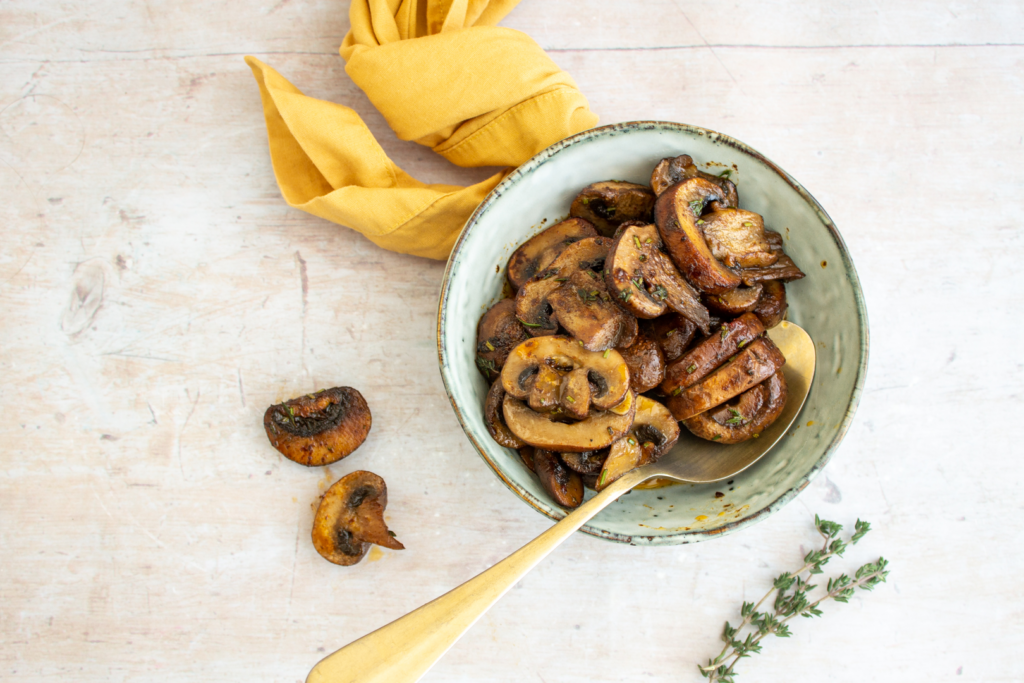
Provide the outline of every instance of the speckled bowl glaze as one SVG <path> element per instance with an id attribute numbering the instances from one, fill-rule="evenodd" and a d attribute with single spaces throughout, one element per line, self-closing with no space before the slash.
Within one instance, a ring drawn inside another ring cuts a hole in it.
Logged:
<path id="1" fill-rule="evenodd" d="M 467 223 L 449 259 L 439 304 L 438 343 L 441 374 L 452 405 L 468 437 L 495 474 L 525 502 L 554 520 L 565 516 L 514 451 L 495 444 L 486 428 L 482 412 L 488 386 L 474 365 L 475 330 L 480 314 L 502 297 L 507 260 L 518 244 L 567 216 L 569 204 L 581 188 L 593 182 L 616 179 L 649 184 L 652 169 L 660 159 L 689 153 L 703 170 L 715 173 L 731 168 L 742 208 L 764 215 L 766 225 L 784 235 L 786 251 L 808 276 L 788 286 L 789 319 L 805 328 L 817 345 L 817 369 L 806 405 L 793 428 L 768 455 L 730 481 L 709 485 L 678 485 L 634 491 L 610 505 L 581 530 L 609 540 L 639 545 L 664 545 L 696 542 L 738 530 L 767 517 L 793 499 L 825 466 L 841 441 L 853 417 L 863 385 L 868 355 L 868 325 L 861 287 L 843 240 L 826 212 L 799 183 L 759 153 L 726 135 L 691 126 L 665 122 L 632 122 L 601 127 L 572 136 L 542 151 L 505 178 L 484 200 Z"/>

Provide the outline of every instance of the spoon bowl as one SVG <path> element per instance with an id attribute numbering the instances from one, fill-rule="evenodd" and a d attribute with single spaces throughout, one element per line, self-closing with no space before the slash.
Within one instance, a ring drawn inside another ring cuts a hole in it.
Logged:
<path id="1" fill-rule="evenodd" d="M 687 483 L 711 483 L 732 477 L 751 466 L 769 452 L 785 435 L 804 405 L 813 379 L 816 360 L 814 344 L 809 335 L 799 326 L 784 321 L 767 333 L 787 358 L 783 368 L 789 388 L 786 405 L 778 419 L 758 437 L 731 446 L 697 439 L 678 445 L 658 462 L 625 473 L 535 539 L 508 557 L 448 593 L 333 653 L 319 662 L 307 676 L 307 683 L 410 683 L 418 680 L 497 600 L 562 542 L 604 508 L 638 485 L 657 477 Z"/>

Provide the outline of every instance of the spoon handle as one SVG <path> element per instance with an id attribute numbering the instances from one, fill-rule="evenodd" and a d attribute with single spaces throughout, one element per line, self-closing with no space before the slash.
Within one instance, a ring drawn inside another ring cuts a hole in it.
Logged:
<path id="1" fill-rule="evenodd" d="M 306 679 L 306 683 L 412 683 L 419 680 L 440 657 L 501 597 L 563 541 L 609 504 L 650 476 L 637 469 L 625 474 L 549 529 L 508 557 L 444 595 L 338 650 L 317 663 Z"/>

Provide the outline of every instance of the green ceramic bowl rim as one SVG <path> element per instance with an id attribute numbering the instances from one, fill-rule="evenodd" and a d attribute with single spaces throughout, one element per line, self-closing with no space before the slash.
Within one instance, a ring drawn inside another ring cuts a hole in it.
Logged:
<path id="1" fill-rule="evenodd" d="M 533 508 L 547 517 L 557 520 L 563 517 L 550 514 L 532 494 L 509 478 L 488 455 L 486 449 L 474 438 L 453 395 L 449 380 L 450 367 L 443 342 L 446 332 L 446 304 L 453 273 L 462 245 L 481 215 L 511 186 L 521 178 L 543 165 L 564 148 L 636 130 L 661 130 L 686 133 L 707 138 L 713 142 L 728 145 L 759 161 L 777 174 L 813 208 L 822 224 L 826 227 L 841 255 L 845 273 L 854 294 L 861 342 L 854 386 L 840 426 L 818 460 L 795 486 L 787 490 L 765 507 L 750 516 L 714 529 L 683 532 L 653 538 L 620 534 L 585 526 L 580 531 L 604 539 L 636 545 L 673 545 L 697 542 L 735 532 L 766 518 L 795 498 L 817 475 L 829 461 L 848 431 L 862 394 L 868 363 L 869 332 L 867 312 L 859 279 L 845 243 L 834 223 L 819 203 L 803 186 L 777 165 L 744 143 L 721 133 L 691 125 L 661 121 L 633 121 L 606 125 L 585 131 L 566 138 L 541 151 L 508 175 L 487 195 L 467 221 L 453 248 L 446 266 L 438 306 L 437 339 L 440 371 L 446 392 L 462 428 L 482 458 L 505 485 Z"/>

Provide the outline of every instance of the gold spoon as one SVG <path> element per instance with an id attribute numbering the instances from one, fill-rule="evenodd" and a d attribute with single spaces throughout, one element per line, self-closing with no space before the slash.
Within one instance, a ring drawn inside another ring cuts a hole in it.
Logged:
<path id="1" fill-rule="evenodd" d="M 784 321 L 767 333 L 787 358 L 784 370 L 790 394 L 781 416 L 759 438 L 727 446 L 694 438 L 684 447 L 678 446 L 656 463 L 626 473 L 521 549 L 448 593 L 340 649 L 317 663 L 306 679 L 307 683 L 411 683 L 420 679 L 439 658 L 502 596 L 563 541 L 616 499 L 645 481 L 661 478 L 687 483 L 710 483 L 730 478 L 752 465 L 778 442 L 798 415 L 807 397 L 815 369 L 815 353 L 813 341 L 801 327 Z"/>

